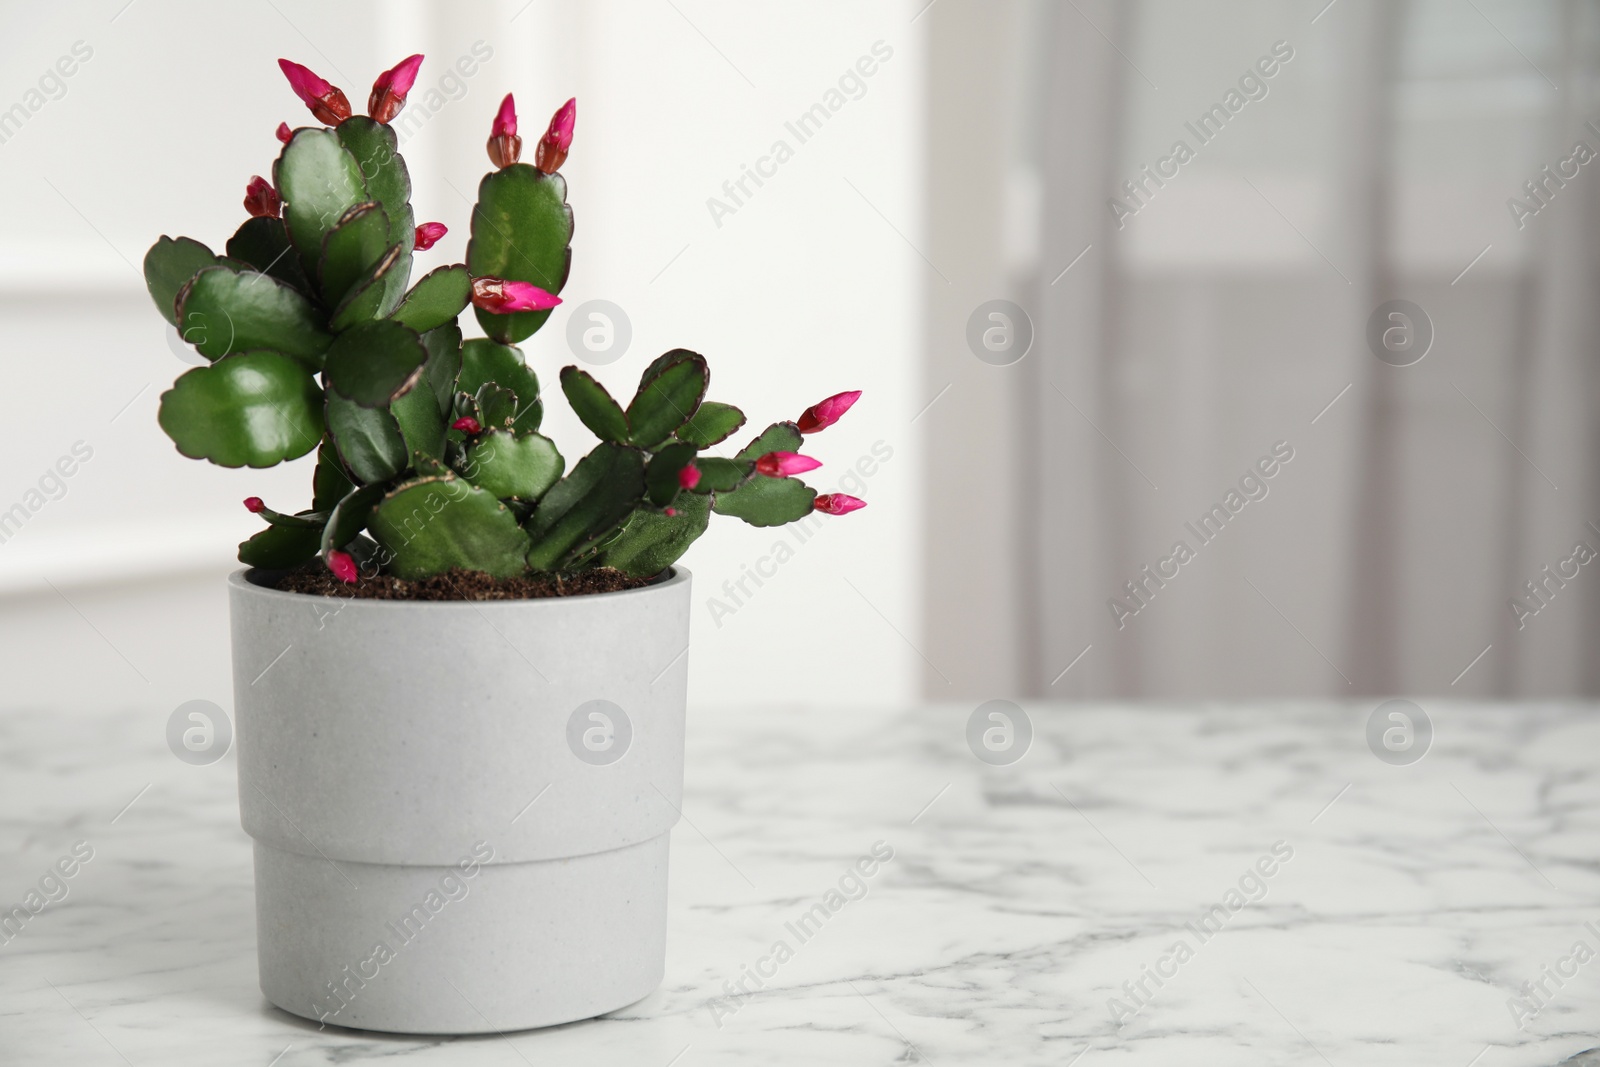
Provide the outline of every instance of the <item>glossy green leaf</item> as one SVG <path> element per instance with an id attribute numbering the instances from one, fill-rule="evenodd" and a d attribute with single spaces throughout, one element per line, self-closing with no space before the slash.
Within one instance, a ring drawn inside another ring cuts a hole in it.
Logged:
<path id="1" fill-rule="evenodd" d="M 429 331 L 453 322 L 471 301 L 471 278 L 465 266 L 457 264 L 438 268 L 421 278 L 405 296 L 391 318 L 420 332 Z"/>
<path id="2" fill-rule="evenodd" d="M 358 160 L 341 145 L 340 138 L 333 130 L 307 127 L 297 130 L 274 164 L 274 183 L 285 205 L 284 218 L 287 231 L 308 277 L 316 277 L 324 239 L 349 209 L 370 199 Z"/>
<path id="3" fill-rule="evenodd" d="M 504 430 L 491 430 L 481 435 L 467 450 L 464 472 L 469 481 L 501 498 L 516 498 L 527 501 L 537 501 L 559 480 L 564 469 L 564 460 L 551 440 L 536 433 L 518 437 Z"/>
<path id="4" fill-rule="evenodd" d="M 326 422 L 340 459 L 351 475 L 364 484 L 386 481 L 399 475 L 407 466 L 410 458 L 403 435 L 395 418 L 388 409 L 364 407 L 330 390 L 326 398 Z"/>
<path id="5" fill-rule="evenodd" d="M 742 411 L 734 406 L 713 401 L 703 401 L 686 424 L 675 432 L 679 440 L 704 448 L 717 444 L 728 438 L 745 424 L 747 418 Z"/>
<path id="6" fill-rule="evenodd" d="M 529 282 L 551 293 L 558 293 L 566 282 L 570 267 L 573 215 L 566 201 L 566 184 L 561 174 L 546 175 L 524 162 L 488 173 L 480 183 L 472 220 L 466 263 L 473 277 L 487 276 Z M 478 320 L 489 337 L 508 344 L 521 341 L 541 327 L 550 315 L 550 310 L 495 314 L 476 309 Z"/>
<path id="7" fill-rule="evenodd" d="M 646 488 L 648 501 L 660 508 L 673 502 L 680 489 L 679 479 L 682 469 L 695 458 L 696 450 L 692 445 L 675 443 L 665 447 L 651 457 L 646 472 Z"/>
<path id="8" fill-rule="evenodd" d="M 340 334 L 327 353 L 324 377 L 331 389 L 360 405 L 374 408 L 385 407 L 411 389 L 421 376 L 427 353 L 418 334 L 390 319 L 360 324 Z"/>
<path id="9" fill-rule="evenodd" d="M 382 205 L 389 219 L 389 238 L 385 245 L 400 245 L 401 252 L 394 266 L 385 276 L 384 297 L 379 314 L 387 315 L 398 305 L 405 293 L 410 277 L 416 220 L 409 200 L 412 190 L 407 167 L 399 153 L 395 129 L 365 116 L 353 116 L 336 127 L 339 140 L 356 159 L 371 197 Z"/>
<path id="10" fill-rule="evenodd" d="M 518 398 L 512 390 L 494 383 L 485 383 L 474 398 L 477 419 L 484 429 L 512 430 L 520 407 Z"/>
<path id="11" fill-rule="evenodd" d="M 528 564 L 537 570 L 555 569 L 590 542 L 601 538 L 623 521 L 641 501 L 644 491 L 644 456 L 638 450 L 604 441 L 576 464 L 572 471 L 545 494 L 527 527 L 534 544 L 528 554 Z"/>
<path id="12" fill-rule="evenodd" d="M 313 476 L 313 508 L 319 510 L 331 510 L 357 484 L 344 468 L 331 438 L 325 436 L 318 448 L 316 465 Z"/>
<path id="13" fill-rule="evenodd" d="M 461 330 L 457 325 L 452 323 L 424 332 L 421 339 L 428 352 L 428 358 L 424 370 L 424 377 L 433 393 L 442 413 L 449 411 L 455 394 L 455 385 L 462 367 Z"/>
<path id="14" fill-rule="evenodd" d="M 207 459 L 223 467 L 269 467 L 315 450 L 323 431 L 322 392 L 310 372 L 298 362 L 275 351 L 240 352 L 211 365 L 185 372 L 161 398 L 158 421 L 184 456 Z"/>
<path id="15" fill-rule="evenodd" d="M 709 377 L 705 360 L 697 354 L 685 353 L 682 357 L 663 366 L 656 375 L 646 380 L 626 411 L 631 443 L 651 449 L 665 440 L 688 421 L 702 401 L 708 385 Z"/>
<path id="16" fill-rule="evenodd" d="M 780 525 L 803 518 L 812 511 L 817 492 L 797 479 L 789 477 L 770 477 L 756 475 L 733 492 L 712 494 L 716 513 L 739 518 L 753 526 L 763 527 Z"/>
<path id="17" fill-rule="evenodd" d="M 319 287 L 325 303 L 331 307 L 337 306 L 350 291 L 355 282 L 369 275 L 390 246 L 388 218 L 381 206 L 374 200 L 351 207 L 325 236 L 318 264 Z"/>
<path id="18" fill-rule="evenodd" d="M 199 272 L 178 296 L 182 335 L 203 355 L 215 361 L 231 353 L 257 349 L 272 349 L 292 356 L 312 370 L 318 370 L 334 337 L 325 329 L 320 312 L 305 295 L 267 275 L 257 273 L 239 274 L 226 267 L 209 267 Z"/>
<path id="19" fill-rule="evenodd" d="M 163 235 L 148 251 L 143 261 L 143 269 L 150 297 L 169 324 L 178 325 L 176 302 L 181 289 L 202 269 L 221 265 L 221 261 L 206 245 L 186 237 L 172 238 Z"/>
<path id="20" fill-rule="evenodd" d="M 475 395 L 484 383 L 492 382 L 512 390 L 517 396 L 520 410 L 514 428 L 520 433 L 538 431 L 543 411 L 537 376 L 525 364 L 519 349 L 477 337 L 462 344 L 462 367 L 456 386 L 457 391 Z"/>
<path id="21" fill-rule="evenodd" d="M 620 444 L 627 443 L 629 434 L 628 420 L 623 410 L 604 387 L 585 371 L 575 366 L 569 366 L 560 371 L 560 383 L 570 405 L 581 421 L 600 439 Z"/>
<path id="22" fill-rule="evenodd" d="M 336 333 L 381 317 L 384 311 L 390 273 L 399 268 L 402 259 L 400 245 L 390 247 L 368 271 L 354 282 L 349 291 L 332 313 L 329 327 Z"/>
<path id="23" fill-rule="evenodd" d="M 374 508 L 385 494 L 386 486 L 381 483 L 357 488 L 346 494 L 332 510 L 326 525 L 322 528 L 318 550 L 324 559 L 331 550 L 343 549 L 365 529 Z"/>
<path id="24" fill-rule="evenodd" d="M 605 547 L 596 561 L 598 565 L 612 567 L 636 577 L 651 577 L 664 571 L 679 559 L 693 542 L 707 529 L 711 508 L 710 497 L 682 493 L 674 506 L 675 515 L 669 516 L 654 509 L 640 509 L 635 511 L 618 538 Z"/>
<path id="25" fill-rule="evenodd" d="M 238 560 L 247 566 L 271 570 L 288 570 L 308 562 L 316 557 L 322 534 L 320 529 L 282 526 L 269 526 L 239 545 Z"/>
<path id="26" fill-rule="evenodd" d="M 715 492 L 713 508 L 717 513 L 737 517 L 754 526 L 776 526 L 803 518 L 812 511 L 816 492 L 794 477 L 767 477 L 756 473 L 732 492 Z M 752 463 L 760 457 L 774 451 L 798 451 L 803 438 L 794 422 L 780 422 L 770 426 L 736 456 L 738 460 Z"/>
<path id="27" fill-rule="evenodd" d="M 704 456 L 695 460 L 695 464 L 701 475 L 693 491 L 702 494 L 718 491 L 726 492 L 734 490 L 753 475 L 754 463 L 747 461 Z"/>
<path id="28" fill-rule="evenodd" d="M 443 459 L 448 427 L 432 390 L 421 383 L 391 403 L 390 408 L 409 451 Z"/>
<path id="29" fill-rule="evenodd" d="M 445 572 L 453 567 L 486 572 L 497 577 L 507 577 L 524 572 L 528 538 L 511 512 L 490 493 L 456 477 L 420 479 L 388 493 L 371 516 L 369 530 L 392 558 L 386 570 L 403 579 L 415 579 Z"/>
<path id="30" fill-rule="evenodd" d="M 753 441 L 737 454 L 736 459 L 753 461 L 772 452 L 779 451 L 798 452 L 803 442 L 803 436 L 794 422 L 779 422 L 769 426 Z"/>
<path id="31" fill-rule="evenodd" d="M 259 216 L 248 219 L 228 241 L 226 247 L 227 255 L 308 295 L 312 294 L 313 290 L 291 245 L 282 218 Z"/>

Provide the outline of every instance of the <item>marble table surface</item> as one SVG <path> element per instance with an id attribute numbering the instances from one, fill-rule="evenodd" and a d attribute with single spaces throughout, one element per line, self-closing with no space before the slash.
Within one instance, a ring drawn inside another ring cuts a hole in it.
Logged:
<path id="1" fill-rule="evenodd" d="M 1565 705 L 1484 706 L 1424 702 L 1435 731 L 1425 759 L 1398 767 L 1377 758 L 1365 738 L 1371 704 L 1136 707 L 1028 705 L 1034 740 L 1020 762 L 993 767 L 975 758 L 965 737 L 971 706 L 885 711 L 821 709 L 691 711 L 684 819 L 674 831 L 667 978 L 646 1000 L 598 1020 L 531 1032 L 458 1039 L 395 1037 L 317 1026 L 270 1007 L 257 990 L 250 850 L 238 823 L 233 759 L 190 767 L 165 748 L 166 709 L 103 715 L 0 712 L 0 902 L 8 909 L 75 853 L 72 876 L 44 886 L 60 898 L 0 944 L 0 1064 L 146 1065 L 481 1064 L 835 1064 L 1272 1065 L 1505 1067 L 1599 1062 L 1600 967 L 1600 780 L 1600 707 Z M 789 928 L 875 846 L 894 854 L 804 942 Z M 780 939 L 792 950 L 778 966 L 769 954 Z"/>

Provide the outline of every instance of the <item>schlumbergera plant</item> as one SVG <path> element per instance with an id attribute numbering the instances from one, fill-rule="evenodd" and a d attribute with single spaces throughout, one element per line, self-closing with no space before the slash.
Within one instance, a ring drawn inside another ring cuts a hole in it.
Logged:
<path id="1" fill-rule="evenodd" d="M 321 561 L 343 582 L 378 573 L 413 580 L 459 568 L 502 577 L 611 567 L 640 578 L 663 572 L 706 528 L 713 510 L 761 527 L 789 523 L 815 511 L 838 515 L 863 506 L 854 496 L 817 493 L 794 476 L 821 464 L 800 453 L 802 438 L 834 423 L 861 394 L 841 392 L 807 409 L 797 421 L 772 424 L 730 458 L 705 454 L 740 430 L 747 418 L 736 406 L 706 399 L 710 373 L 702 355 L 678 348 L 651 362 L 625 407 L 583 369 L 567 365 L 559 374 L 563 393 L 582 423 L 601 440 L 569 469 L 555 443 L 539 432 L 543 410 L 539 381 L 517 346 L 545 324 L 569 275 L 573 219 L 560 169 L 573 140 L 575 101 L 558 108 L 530 163 L 523 163 L 513 98 L 504 98 L 487 145 L 493 168 L 480 182 L 464 264 L 440 266 L 408 288 L 414 252 L 428 249 L 447 232 L 441 223 L 414 221 L 409 175 L 392 126 L 423 61 L 417 54 L 377 77 L 365 116 L 353 115 L 344 93 L 301 65 L 279 60 L 290 85 L 321 125 L 276 131 L 282 147 L 268 180 L 252 178 L 243 201 L 250 216 L 217 254 L 197 240 L 161 237 L 144 259 L 148 290 L 164 316 L 210 363 L 187 372 L 161 397 L 159 423 L 183 455 L 228 467 L 266 468 L 317 451 L 310 507 L 292 514 L 273 510 L 255 496 L 244 501 L 268 526 L 239 546 L 243 564 L 277 570 Z M 464 340 L 457 318 L 470 304 L 486 337 Z"/>

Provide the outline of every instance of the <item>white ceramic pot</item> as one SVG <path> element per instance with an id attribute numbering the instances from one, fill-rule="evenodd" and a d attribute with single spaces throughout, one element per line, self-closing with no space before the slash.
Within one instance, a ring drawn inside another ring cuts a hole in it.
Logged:
<path id="1" fill-rule="evenodd" d="M 691 575 L 681 568 L 652 586 L 617 593 L 496 603 L 345 600 L 282 592 L 251 583 L 251 571 L 232 574 L 230 588 L 241 820 L 254 845 L 260 987 L 270 1002 L 297 1015 L 347 1027 L 408 1033 L 457 1034 L 525 1029 L 592 1017 L 637 1001 L 656 988 L 664 973 L 668 835 L 681 805 Z"/>

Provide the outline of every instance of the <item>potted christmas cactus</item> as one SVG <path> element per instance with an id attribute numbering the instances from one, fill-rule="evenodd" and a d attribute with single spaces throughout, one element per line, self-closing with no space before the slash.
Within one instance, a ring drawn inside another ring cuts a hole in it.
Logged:
<path id="1" fill-rule="evenodd" d="M 161 398 L 159 423 L 183 455 L 228 467 L 262 468 L 316 453 L 308 508 L 275 510 L 255 496 L 244 501 L 267 525 L 242 545 L 230 586 L 241 818 L 254 843 L 261 989 L 274 1004 L 300 1016 L 349 1027 L 419 1033 L 497 1032 L 588 1018 L 645 997 L 664 975 L 667 842 L 681 799 L 691 576 L 673 565 L 718 512 L 763 527 L 862 507 L 852 496 L 817 493 L 794 476 L 819 465 L 801 453 L 803 437 L 835 422 L 860 394 L 843 392 L 761 432 L 731 455 L 712 454 L 746 423 L 738 407 L 709 399 L 706 359 L 681 348 L 650 362 L 626 404 L 575 365 L 559 371 L 560 391 L 598 443 L 574 463 L 540 429 L 544 401 L 538 376 L 518 347 L 547 321 L 568 276 L 573 219 L 560 169 L 572 142 L 576 104 L 565 103 L 525 163 L 511 95 L 494 120 L 464 263 L 443 266 L 410 283 L 413 255 L 444 237 L 444 225 L 414 220 L 408 173 L 391 127 L 423 60 L 413 55 L 376 79 L 365 116 L 353 115 L 344 93 L 299 64 L 279 63 L 318 124 L 276 131 L 282 145 L 271 175 L 248 183 L 247 218 L 219 253 L 190 238 L 160 238 L 144 260 L 149 292 L 170 325 L 209 362 L 183 374 Z M 465 338 L 458 317 L 470 305 L 485 337 Z"/>

